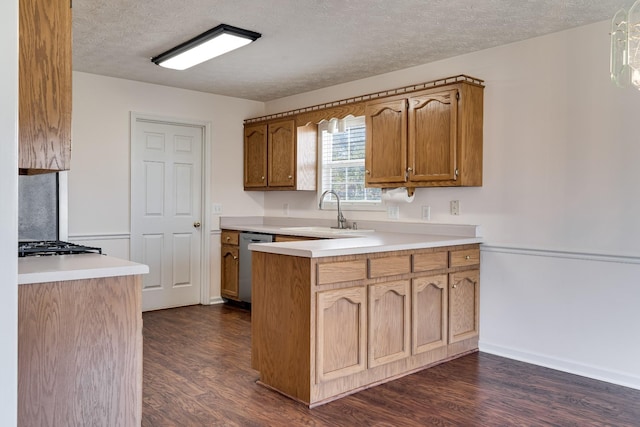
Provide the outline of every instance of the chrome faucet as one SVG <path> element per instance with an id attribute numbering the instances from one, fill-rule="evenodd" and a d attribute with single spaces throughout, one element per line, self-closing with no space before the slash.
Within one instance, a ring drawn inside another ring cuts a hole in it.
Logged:
<path id="1" fill-rule="evenodd" d="M 332 228 L 344 229 L 348 228 L 346 219 L 343 215 L 340 206 L 340 199 L 338 195 L 335 191 L 331 190 L 327 190 L 322 193 L 319 204 L 319 209 L 322 209 L 323 201 L 327 194 L 332 194 L 336 197 L 337 201 L 337 205 L 338 215 L 337 219 L 338 223 L 337 227 Z"/>

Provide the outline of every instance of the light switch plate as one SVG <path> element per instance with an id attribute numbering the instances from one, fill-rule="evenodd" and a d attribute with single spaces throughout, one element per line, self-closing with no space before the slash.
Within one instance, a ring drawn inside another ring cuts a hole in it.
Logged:
<path id="1" fill-rule="evenodd" d="M 430 206 L 422 206 L 421 209 L 422 209 L 421 216 L 422 220 L 427 221 L 431 220 L 430 219 Z"/>
<path id="2" fill-rule="evenodd" d="M 223 210 L 223 208 L 222 204 L 214 203 L 212 205 L 212 213 L 216 215 L 222 214 Z"/>
<path id="3" fill-rule="evenodd" d="M 451 215 L 460 215 L 460 207 L 459 200 L 452 200 L 450 203 L 450 211 Z"/>

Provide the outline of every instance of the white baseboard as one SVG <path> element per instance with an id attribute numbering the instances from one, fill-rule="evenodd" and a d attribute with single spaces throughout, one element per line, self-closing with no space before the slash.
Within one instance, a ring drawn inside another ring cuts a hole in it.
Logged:
<path id="1" fill-rule="evenodd" d="M 483 352 L 536 365 L 593 379 L 607 382 L 635 389 L 640 390 L 640 377 L 630 375 L 623 373 L 591 366 L 557 358 L 506 347 L 482 342 L 479 343 L 479 350 Z"/>
<path id="2" fill-rule="evenodd" d="M 224 302 L 223 298 L 221 297 L 211 297 L 209 303 L 209 305 L 219 304 L 223 304 Z"/>

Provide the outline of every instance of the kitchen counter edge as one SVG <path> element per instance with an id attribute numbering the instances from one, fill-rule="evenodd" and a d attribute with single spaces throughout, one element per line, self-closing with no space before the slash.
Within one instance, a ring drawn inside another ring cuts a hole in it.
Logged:
<path id="1" fill-rule="evenodd" d="M 148 266 L 130 261 L 99 254 L 76 254 L 70 255 L 30 257 L 22 257 L 18 259 L 18 285 L 50 282 L 79 280 L 110 277 L 146 274 L 150 271 Z"/>

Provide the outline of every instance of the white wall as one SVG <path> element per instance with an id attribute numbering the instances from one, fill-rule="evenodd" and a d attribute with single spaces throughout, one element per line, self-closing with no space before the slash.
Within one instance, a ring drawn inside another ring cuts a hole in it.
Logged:
<path id="1" fill-rule="evenodd" d="M 251 212 L 256 215 L 263 214 L 263 194 L 259 192 L 244 192 L 242 175 L 243 119 L 263 114 L 264 103 L 83 73 L 73 72 L 73 123 L 72 166 L 69 175 L 69 240 L 80 240 L 102 247 L 105 253 L 122 258 L 129 258 L 130 130 L 130 112 L 200 121 L 211 122 L 211 202 L 223 204 L 223 215 L 241 215 Z M 212 257 L 219 245 L 218 216 L 213 216 L 209 221 Z M 211 297 L 219 296 L 219 262 L 213 262 L 211 266 Z"/>
<path id="2" fill-rule="evenodd" d="M 640 198 L 636 187 L 640 179 L 640 137 L 637 126 L 640 98 L 638 90 L 616 88 L 608 78 L 609 44 L 608 21 L 558 33 L 266 103 L 268 114 L 463 73 L 485 80 L 484 127 L 484 187 L 417 189 L 414 203 L 400 206 L 401 221 L 420 221 L 421 205 L 430 205 L 433 222 L 481 224 L 487 242 L 483 251 L 481 314 L 481 349 L 640 388 L 640 341 L 636 338 L 640 324 Z M 335 213 L 317 211 L 315 193 L 272 192 L 265 195 L 265 215 L 282 216 L 282 205 L 288 202 L 291 216 L 331 218 Z M 385 219 L 386 212 L 347 212 L 347 219 Z M 461 216 L 449 216 L 449 200 L 460 200 Z M 596 253 L 605 257 L 585 256 Z"/>
<path id="3" fill-rule="evenodd" d="M 18 163 L 17 142 L 18 68 L 18 0 L 0 2 L 0 50 L 3 54 L 3 63 L 0 69 L 0 139 L 0 226 L 0 270 L 2 277 L 0 284 L 0 360 L 0 425 L 7 426 L 17 425 L 17 277 L 18 201 L 18 184 L 17 167 Z"/>

